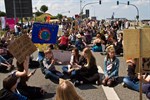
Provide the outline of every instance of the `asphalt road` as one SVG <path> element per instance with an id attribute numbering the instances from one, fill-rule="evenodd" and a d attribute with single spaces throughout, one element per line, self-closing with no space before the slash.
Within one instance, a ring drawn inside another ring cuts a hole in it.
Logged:
<path id="1" fill-rule="evenodd" d="M 84 100 L 118 100 L 114 98 L 109 99 L 111 98 L 107 97 L 109 96 L 113 97 L 115 95 L 110 93 L 109 94 L 109 90 L 104 91 L 104 87 L 101 85 L 98 86 L 93 84 L 88 84 L 86 85 L 82 85 L 78 87 L 76 87 L 78 94 L 82 96 Z M 139 100 L 139 93 L 134 91 L 127 88 L 124 88 L 121 84 L 123 77 L 126 76 L 127 72 L 126 69 L 127 67 L 125 61 L 123 57 L 119 57 L 120 61 L 119 76 L 119 84 L 114 87 L 111 88 L 117 95 L 119 99 L 120 100 Z M 32 76 L 28 82 L 28 85 L 35 86 L 40 86 L 44 88 L 48 93 L 45 97 L 44 99 L 38 99 L 41 100 L 53 100 L 55 99 L 55 95 L 57 84 L 55 84 L 49 80 L 44 78 L 44 76 L 39 68 L 38 68 L 34 76 Z M 99 53 L 94 53 L 95 58 L 96 56 L 97 65 L 102 67 L 101 68 L 103 71 L 103 60 L 105 56 L 106 55 L 102 55 Z M 0 73 L 0 88 L 2 88 L 2 80 L 10 73 Z M 62 71 L 61 70 L 61 67 L 63 66 L 56 66 L 58 70 Z M 143 100 L 147 100 L 146 96 L 143 93 Z M 37 52 L 35 52 L 34 55 L 34 57 L 37 57 Z M 109 87 L 108 89 L 110 89 Z"/>

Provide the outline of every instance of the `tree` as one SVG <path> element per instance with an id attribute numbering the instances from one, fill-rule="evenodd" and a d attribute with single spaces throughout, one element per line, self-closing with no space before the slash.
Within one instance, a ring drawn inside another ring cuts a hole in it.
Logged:
<path id="1" fill-rule="evenodd" d="M 0 12 L 0 18 L 2 16 L 6 16 L 6 13 L 1 11 Z"/>
<path id="2" fill-rule="evenodd" d="M 61 21 L 63 17 L 63 15 L 61 14 L 57 14 L 57 18 Z"/>
<path id="3" fill-rule="evenodd" d="M 37 11 L 36 13 L 35 11 L 35 16 L 39 16 L 43 14 L 42 12 Z"/>
<path id="4" fill-rule="evenodd" d="M 40 9 L 40 11 L 44 13 L 48 10 L 48 6 L 44 5 L 42 5 Z"/>

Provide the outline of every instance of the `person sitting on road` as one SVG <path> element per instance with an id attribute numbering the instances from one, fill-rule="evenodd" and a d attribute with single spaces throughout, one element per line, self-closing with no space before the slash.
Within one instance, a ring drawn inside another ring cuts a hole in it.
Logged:
<path id="1" fill-rule="evenodd" d="M 17 61 L 17 70 L 12 73 L 13 75 L 20 78 L 20 82 L 18 84 L 17 88 L 20 93 L 21 94 L 25 96 L 29 99 L 35 99 L 40 98 L 44 96 L 46 92 L 40 87 L 30 86 L 28 86 L 27 82 L 32 75 L 34 75 L 34 74 L 36 70 L 34 70 L 28 74 L 29 62 L 29 57 L 26 57 L 25 61 L 22 63 L 18 63 Z"/>
<path id="2" fill-rule="evenodd" d="M 13 55 L 8 51 L 7 46 L 7 45 L 1 43 L 0 46 L 0 55 L 4 58 L 11 64 L 12 64 L 14 56 L 13 58 Z"/>
<path id="3" fill-rule="evenodd" d="M 82 51 L 84 58 L 85 56 L 86 61 L 87 61 L 86 65 L 82 66 L 79 70 L 76 71 L 76 77 L 75 75 L 76 82 L 75 80 L 75 85 L 79 85 L 85 83 L 96 83 L 97 80 L 99 85 L 99 76 L 98 69 L 96 64 L 96 60 L 91 51 L 87 46 L 85 49 L 84 47 L 83 53 Z"/>
<path id="4" fill-rule="evenodd" d="M 75 48 L 72 50 L 72 55 L 71 55 L 70 64 L 67 66 L 62 67 L 63 73 L 66 73 L 67 74 L 70 75 L 71 79 L 74 78 L 75 75 L 76 73 L 76 70 L 80 69 L 82 67 L 79 64 L 80 61 L 79 60 L 81 59 L 81 55 L 79 54 L 79 50 L 77 48 Z M 71 74 L 71 75 L 70 75 Z"/>
<path id="5" fill-rule="evenodd" d="M 14 66 L 10 64 L 7 60 L 0 55 L 0 72 L 4 72 L 11 71 L 14 67 Z"/>
<path id="6" fill-rule="evenodd" d="M 136 59 L 128 59 L 129 60 L 126 60 L 127 65 L 128 63 L 128 69 L 127 70 L 128 74 L 127 75 L 129 76 L 124 77 L 123 82 L 123 84 L 121 84 L 125 87 L 128 87 L 128 83 L 129 85 L 130 83 L 131 82 L 135 83 L 140 80 L 137 78 L 136 72 L 135 74 L 136 66 Z"/>
<path id="7" fill-rule="evenodd" d="M 3 89 L 0 90 L 0 100 L 27 100 L 27 97 L 24 96 L 19 93 L 17 89 L 18 82 L 20 81 L 19 78 L 12 74 L 8 76 L 3 80 Z"/>
<path id="8" fill-rule="evenodd" d="M 68 48 L 69 43 L 68 32 L 64 32 L 64 35 L 62 36 L 58 39 L 59 43 L 58 47 L 59 47 L 60 50 L 67 50 Z"/>
<path id="9" fill-rule="evenodd" d="M 43 65 L 44 69 L 43 69 L 45 76 L 45 78 L 48 78 L 55 83 L 58 83 L 59 82 L 59 78 L 62 78 L 63 76 L 63 74 L 55 69 L 55 65 L 53 64 L 55 64 L 55 60 L 53 56 L 53 51 L 52 53 L 51 49 L 46 50 L 44 51 L 45 57 L 43 61 Z"/>
<path id="10" fill-rule="evenodd" d="M 128 64 L 128 76 L 123 79 L 123 86 L 126 87 L 127 87 L 133 90 L 138 91 L 139 91 L 140 87 L 140 82 L 138 81 L 142 80 L 143 84 L 142 85 L 142 92 L 146 94 L 147 98 L 150 99 L 150 75 L 147 73 L 143 74 L 145 75 L 140 76 L 139 72 L 137 75 L 135 72 L 136 66 L 137 68 L 137 63 L 135 63 L 139 60 L 135 59 L 130 59 L 126 61 Z"/>
<path id="11" fill-rule="evenodd" d="M 115 50 L 113 46 L 114 45 L 111 45 L 106 48 L 107 54 L 107 55 L 104 59 L 104 80 L 103 78 L 102 83 L 104 86 L 108 85 L 106 86 L 111 86 L 118 81 L 116 79 L 118 78 L 119 66 L 119 60 L 115 55 Z"/>
<path id="12" fill-rule="evenodd" d="M 45 54 L 44 56 L 44 50 L 46 50 L 48 45 L 46 44 L 35 44 L 38 49 L 38 56 L 37 60 L 40 62 L 42 62 L 44 58 Z"/>
<path id="13" fill-rule="evenodd" d="M 85 47 L 86 45 L 84 38 L 85 37 L 80 35 L 82 34 L 79 33 L 75 36 L 77 37 L 75 43 L 75 47 L 79 49 L 78 50 L 82 51 Z"/>
<path id="14" fill-rule="evenodd" d="M 96 37 L 97 38 L 93 41 L 93 45 L 92 50 L 94 52 L 102 52 L 102 45 L 100 45 L 104 42 L 101 40 L 100 34 L 97 34 Z"/>
<path id="15" fill-rule="evenodd" d="M 116 55 L 122 55 L 123 53 L 123 47 L 122 43 L 123 39 L 123 36 L 121 34 L 123 33 L 119 33 L 118 36 L 119 34 L 118 39 L 117 41 L 114 37 L 113 40 L 113 44 L 115 49 Z"/>
<path id="16" fill-rule="evenodd" d="M 59 82 L 59 85 L 57 86 L 56 93 L 56 98 L 55 96 L 56 99 L 54 100 L 83 100 L 77 93 L 73 84 L 72 82 L 71 84 L 71 82 L 67 80 L 62 80 L 62 78 Z"/>

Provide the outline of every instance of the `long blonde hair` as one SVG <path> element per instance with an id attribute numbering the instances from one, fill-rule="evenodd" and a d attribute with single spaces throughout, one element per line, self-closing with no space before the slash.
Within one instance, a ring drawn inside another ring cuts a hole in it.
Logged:
<path id="1" fill-rule="evenodd" d="M 86 67 L 89 67 L 93 65 L 96 65 L 96 61 L 94 56 L 93 55 L 91 51 L 87 46 L 85 49 L 84 47 L 83 53 L 87 55 L 87 59 L 86 57 L 87 61 L 87 63 Z"/>
<path id="2" fill-rule="evenodd" d="M 54 100 L 83 100 L 77 93 L 74 86 L 71 82 L 67 80 L 63 80 L 58 86 L 56 92 L 56 99 Z"/>

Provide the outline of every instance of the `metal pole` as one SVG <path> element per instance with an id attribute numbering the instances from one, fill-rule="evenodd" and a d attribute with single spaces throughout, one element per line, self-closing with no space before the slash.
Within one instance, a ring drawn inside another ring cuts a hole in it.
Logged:
<path id="1" fill-rule="evenodd" d="M 100 2 L 90 2 L 92 3 L 88 3 L 83 6 L 80 13 L 81 17 L 83 15 L 83 11 L 84 9 L 87 5 L 99 3 Z"/>
<path id="2" fill-rule="evenodd" d="M 133 4 L 128 4 L 136 8 L 137 12 L 136 18 L 137 20 L 137 25 L 138 27 L 139 17 L 139 10 L 137 6 Z M 119 3 L 121 4 L 125 4 L 126 6 L 126 3 Z M 136 26 L 135 27 L 136 29 Z"/>
<path id="3" fill-rule="evenodd" d="M 137 12 L 136 19 L 139 20 L 139 10 L 137 6 L 133 4 L 128 4 L 136 8 Z M 125 4 L 126 6 L 126 3 L 119 3 L 121 4 Z"/>
<path id="4" fill-rule="evenodd" d="M 19 0 L 19 3 L 21 16 L 20 19 L 21 17 L 21 29 L 23 29 L 23 22 L 22 9 L 21 0 Z"/>
<path id="5" fill-rule="evenodd" d="M 82 9 L 82 0 L 80 0 L 80 13 Z"/>
<path id="6" fill-rule="evenodd" d="M 139 29 L 139 66 L 140 78 L 142 77 L 142 62 L 141 51 L 142 49 L 141 47 L 142 43 L 141 45 L 142 40 L 141 42 L 142 37 L 141 33 L 142 35 L 142 31 L 143 30 Z M 139 90 L 140 94 L 139 98 L 141 98 L 138 100 L 142 100 L 142 79 L 144 78 L 140 79 L 140 86 Z"/>
<path id="7" fill-rule="evenodd" d="M 137 6 L 133 4 L 128 4 L 135 7 L 137 11 L 137 15 L 136 18 L 138 22 L 139 20 L 139 10 Z"/>
<path id="8" fill-rule="evenodd" d="M 16 25 L 16 9 L 15 0 L 13 0 L 14 12 L 14 19 Z"/>

